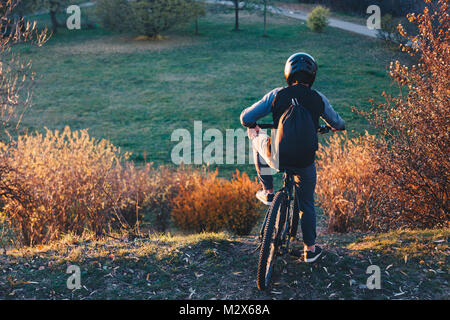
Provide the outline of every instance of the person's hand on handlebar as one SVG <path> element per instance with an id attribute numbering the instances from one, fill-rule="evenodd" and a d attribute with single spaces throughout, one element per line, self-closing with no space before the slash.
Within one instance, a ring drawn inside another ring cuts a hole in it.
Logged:
<path id="1" fill-rule="evenodd" d="M 336 129 L 332 127 L 331 126 L 331 131 L 334 133 L 343 131 L 347 130 L 345 128 L 340 130 Z"/>
<path id="2" fill-rule="evenodd" d="M 257 125 L 253 128 L 248 128 L 248 136 L 250 140 L 251 140 L 258 136 L 259 132 L 262 129 Z"/>

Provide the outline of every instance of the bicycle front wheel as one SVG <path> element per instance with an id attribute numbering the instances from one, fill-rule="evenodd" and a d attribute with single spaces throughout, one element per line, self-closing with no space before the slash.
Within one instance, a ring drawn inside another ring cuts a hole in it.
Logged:
<path id="1" fill-rule="evenodd" d="M 262 244 L 259 257 L 257 273 L 257 286 L 259 290 L 264 290 L 269 286 L 277 254 L 279 250 L 281 229 L 283 227 L 286 220 L 287 212 L 287 196 L 285 192 L 280 191 L 275 196 L 269 211 L 264 232 Z"/>

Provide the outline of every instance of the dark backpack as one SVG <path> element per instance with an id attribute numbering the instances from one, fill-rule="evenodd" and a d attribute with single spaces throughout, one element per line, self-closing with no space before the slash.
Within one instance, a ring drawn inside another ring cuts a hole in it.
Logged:
<path id="1" fill-rule="evenodd" d="M 318 144 L 317 129 L 315 124 L 309 111 L 299 103 L 298 99 L 293 98 L 290 106 L 282 115 L 279 120 L 278 129 L 276 132 L 275 142 L 277 146 L 279 157 L 279 168 L 287 167 L 302 168 L 311 165 L 314 161 L 316 152 L 318 148 Z"/>

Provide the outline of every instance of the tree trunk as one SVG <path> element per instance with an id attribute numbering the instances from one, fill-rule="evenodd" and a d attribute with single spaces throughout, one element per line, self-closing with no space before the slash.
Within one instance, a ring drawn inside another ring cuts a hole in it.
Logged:
<path id="1" fill-rule="evenodd" d="M 264 0 L 264 35 L 262 36 L 267 37 L 267 0 Z"/>
<path id="2" fill-rule="evenodd" d="M 234 0 L 235 8 L 235 26 L 234 31 L 239 31 L 239 0 Z"/>
<path id="3" fill-rule="evenodd" d="M 52 30 L 55 35 L 57 33 L 57 29 L 59 25 L 56 17 L 56 12 L 52 11 L 50 11 L 50 15 L 52 26 Z"/>
<path id="4" fill-rule="evenodd" d="M 195 22 L 195 34 L 198 35 L 199 33 L 199 18 L 197 15 Z"/>
<path id="5" fill-rule="evenodd" d="M 50 2 L 50 15 L 52 26 L 52 30 L 55 35 L 57 33 L 57 29 L 60 25 L 58 21 L 56 16 L 60 6 L 59 2 L 51 1 Z"/>

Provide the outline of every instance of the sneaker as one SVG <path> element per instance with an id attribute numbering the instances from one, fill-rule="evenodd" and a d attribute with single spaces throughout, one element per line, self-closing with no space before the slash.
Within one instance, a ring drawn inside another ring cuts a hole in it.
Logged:
<path id="1" fill-rule="evenodd" d="M 318 246 L 316 244 L 315 249 L 315 251 L 314 252 L 307 250 L 309 251 L 304 251 L 304 261 L 307 263 L 311 263 L 315 261 L 320 257 L 322 253 L 322 249 Z"/>
<path id="2" fill-rule="evenodd" d="M 273 193 L 268 193 L 264 190 L 261 190 L 256 193 L 256 195 L 257 199 L 264 203 L 266 205 L 271 205 L 272 201 L 273 201 L 274 195 Z"/>

